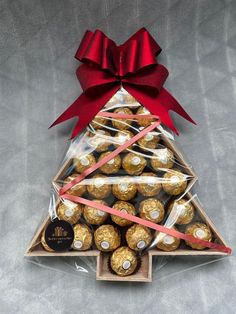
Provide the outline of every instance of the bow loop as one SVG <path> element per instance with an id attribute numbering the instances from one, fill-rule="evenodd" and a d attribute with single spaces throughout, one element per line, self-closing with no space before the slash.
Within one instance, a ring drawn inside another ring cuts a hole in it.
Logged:
<path id="1" fill-rule="evenodd" d="M 146 29 L 142 28 L 127 40 L 124 44 L 117 46 L 115 42 L 108 38 L 102 31 L 98 30 L 94 32 L 88 31 L 86 32 L 76 53 L 75 57 L 84 64 L 79 66 L 76 72 L 79 81 L 84 92 L 75 101 L 52 125 L 53 126 L 74 117 L 80 117 L 72 133 L 72 137 L 75 137 L 82 129 L 86 127 L 101 109 L 118 90 L 122 84 L 127 91 L 153 114 L 158 116 L 163 123 L 177 133 L 177 131 L 169 115 L 169 111 L 174 111 L 190 122 L 195 123 L 173 96 L 164 89 L 163 85 L 168 75 L 168 71 L 164 66 L 157 63 L 156 59 L 157 55 L 161 52 L 161 48 Z"/>

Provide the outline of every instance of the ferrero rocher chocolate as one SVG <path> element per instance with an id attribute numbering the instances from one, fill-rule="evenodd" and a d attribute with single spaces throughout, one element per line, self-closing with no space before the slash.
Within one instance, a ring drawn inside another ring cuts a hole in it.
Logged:
<path id="1" fill-rule="evenodd" d="M 151 165 L 154 170 L 158 171 L 160 167 L 161 168 L 172 168 L 174 164 L 174 156 L 173 152 L 169 149 L 167 148 L 163 148 L 165 149 L 157 149 L 151 159 Z"/>
<path id="2" fill-rule="evenodd" d="M 137 266 L 137 258 L 135 252 L 128 248 L 129 247 L 122 246 L 114 251 L 112 254 L 111 258 L 110 263 L 112 269 L 117 275 L 122 276 L 126 276 L 130 275 L 136 270 Z"/>
<path id="3" fill-rule="evenodd" d="M 129 228 L 126 233 L 126 240 L 129 247 L 130 248 L 136 251 L 142 250 L 144 249 L 151 243 L 152 239 L 152 235 L 150 231 L 147 227 L 137 224 L 135 224 Z"/>
<path id="4" fill-rule="evenodd" d="M 212 234 L 210 229 L 206 224 L 202 223 L 195 223 L 186 227 L 185 233 L 201 240 L 207 241 L 210 242 L 212 241 Z M 205 246 L 203 246 L 200 244 L 194 243 L 187 241 L 185 241 L 187 245 L 193 248 L 194 249 L 201 250 L 205 248 Z"/>
<path id="5" fill-rule="evenodd" d="M 67 191 L 66 192 L 66 193 L 76 196 L 82 196 L 86 191 L 86 185 L 84 185 L 79 183 L 75 185 L 72 188 Z M 79 176 L 77 173 L 73 173 L 64 180 L 64 185 L 72 181 Z"/>
<path id="6" fill-rule="evenodd" d="M 120 234 L 118 230 L 118 229 L 111 225 L 102 225 L 96 230 L 94 234 L 94 238 L 96 246 L 98 249 L 99 250 L 106 252 L 112 251 L 119 247 L 121 239 L 120 238 Z"/>
<path id="7" fill-rule="evenodd" d="M 180 224 L 180 225 L 189 223 L 193 220 L 194 214 L 194 208 L 192 204 L 187 200 L 185 199 L 180 199 L 172 202 L 168 207 L 168 212 L 176 224 Z"/>
<path id="8" fill-rule="evenodd" d="M 123 159 L 122 164 L 123 169 L 130 175 L 140 175 L 145 167 L 147 163 L 145 159 L 141 156 L 137 154 L 133 153 L 127 153 Z"/>
<path id="9" fill-rule="evenodd" d="M 119 155 L 118 155 L 100 167 L 100 169 L 103 173 L 108 174 L 112 174 L 117 173 L 121 166 L 121 159 Z M 106 153 L 102 153 L 98 160 L 100 161 L 101 160 L 105 157 L 109 155 L 112 152 L 104 152 Z"/>
<path id="10" fill-rule="evenodd" d="M 54 252 L 54 250 L 50 248 L 47 244 L 45 240 L 45 232 L 44 230 L 41 236 L 41 244 L 46 251 L 50 252 Z"/>
<path id="11" fill-rule="evenodd" d="M 107 124 L 108 120 L 107 118 L 101 116 L 97 116 L 91 121 L 90 125 L 91 124 L 94 129 L 101 129 Z"/>
<path id="12" fill-rule="evenodd" d="M 131 104 L 135 102 L 136 102 L 136 100 L 132 95 L 128 94 L 123 94 L 123 99 L 125 104 Z"/>
<path id="13" fill-rule="evenodd" d="M 140 203 L 139 211 L 140 215 L 141 218 L 147 220 L 157 223 L 161 222 L 164 218 L 165 212 L 163 203 L 159 200 L 155 198 L 147 198 Z"/>
<path id="14" fill-rule="evenodd" d="M 152 149 L 156 149 L 158 144 L 160 140 L 159 136 L 155 133 L 157 132 L 150 132 L 145 135 L 145 136 L 138 140 L 138 145 L 139 143 L 140 148 L 144 148 L 145 151 L 145 148 Z"/>
<path id="15" fill-rule="evenodd" d="M 137 188 L 135 184 L 130 182 L 130 178 L 128 177 L 120 177 L 119 182 L 120 183 L 114 184 L 112 186 L 112 191 L 114 196 L 120 200 L 122 200 L 127 201 L 133 199 L 137 191 Z"/>
<path id="16" fill-rule="evenodd" d="M 121 130 L 125 130 L 129 128 L 132 122 L 132 119 L 114 118 L 113 120 L 112 118 L 112 123 L 115 128 Z M 122 108 L 117 108 L 114 112 L 114 113 L 121 114 L 125 114 L 132 115 L 133 113 L 129 108 L 125 108 L 126 107 Z"/>
<path id="17" fill-rule="evenodd" d="M 77 224 L 73 227 L 74 233 L 74 239 L 72 244 L 72 248 L 76 250 L 80 250 L 82 251 L 87 250 L 91 247 L 93 238 L 92 235 L 92 233 L 87 225 L 81 224 Z"/>
<path id="18" fill-rule="evenodd" d="M 89 144 L 98 152 L 103 152 L 108 150 L 108 148 L 112 143 L 112 138 L 111 134 L 107 131 L 103 130 L 98 130 L 97 129 L 96 134 L 90 134 L 90 136 L 88 140 Z"/>
<path id="19" fill-rule="evenodd" d="M 158 181 L 158 177 L 156 174 L 149 172 L 143 172 L 140 177 L 142 177 L 144 183 L 141 183 L 137 184 L 137 188 L 140 193 L 145 196 L 152 196 L 156 195 L 160 192 L 161 188 L 161 184 L 160 182 L 156 182 Z"/>
<path id="20" fill-rule="evenodd" d="M 147 126 L 151 125 L 151 123 L 155 121 L 154 117 L 153 119 L 147 118 L 144 117 L 144 118 L 141 119 L 141 118 L 137 120 L 139 125 L 143 127 L 147 127 Z M 136 114 L 139 115 L 150 115 L 151 113 L 145 108 L 141 106 L 137 111 Z"/>
<path id="21" fill-rule="evenodd" d="M 173 236 L 161 233 L 159 233 L 157 237 L 158 242 L 157 243 L 157 248 L 164 251 L 173 251 L 177 249 L 179 247 L 180 243 L 180 239 Z M 172 228 L 175 229 L 177 228 Z"/>
<path id="22" fill-rule="evenodd" d="M 131 203 L 123 201 L 117 201 L 112 207 L 117 210 L 122 211 L 120 212 L 127 213 L 133 215 L 135 215 L 135 208 Z M 128 220 L 115 215 L 111 215 L 111 217 L 112 221 L 116 223 L 118 225 L 123 227 L 125 226 L 129 226 L 133 223 L 132 222 Z"/>
<path id="23" fill-rule="evenodd" d="M 105 221 L 109 216 L 109 214 L 105 212 L 90 206 L 86 205 L 84 207 L 83 214 L 85 219 L 88 224 L 97 225 L 99 225 L 105 222 Z M 105 201 L 101 200 L 93 200 L 93 202 L 99 203 L 104 205 L 108 205 L 107 204 Z"/>
<path id="24" fill-rule="evenodd" d="M 123 130 L 118 132 L 117 132 L 114 137 L 114 143 L 115 147 L 119 147 L 119 146 L 124 144 L 134 136 L 134 134 L 128 130 Z M 131 145 L 127 148 L 131 149 L 133 145 Z"/>
<path id="25" fill-rule="evenodd" d="M 101 199 L 105 198 L 109 195 L 111 190 L 111 186 L 107 183 L 106 184 L 105 180 L 107 177 L 101 174 L 96 174 L 98 175 L 94 175 L 91 179 L 92 179 L 92 183 L 87 185 L 87 189 L 89 194 L 93 197 L 97 199 Z"/>
<path id="26" fill-rule="evenodd" d="M 57 209 L 57 215 L 59 220 L 64 220 L 70 223 L 70 224 L 74 224 L 77 223 L 82 213 L 83 206 L 80 204 L 76 204 L 68 200 L 64 200 L 63 202 L 61 201 L 58 206 Z"/>
<path id="27" fill-rule="evenodd" d="M 162 186 L 165 192 L 171 195 L 177 195 L 185 191 L 187 184 L 186 175 L 185 175 L 181 172 L 179 170 L 173 169 L 168 170 L 163 177 L 162 184 Z"/>
<path id="28" fill-rule="evenodd" d="M 95 157 L 91 154 L 88 154 L 79 158 L 74 158 L 73 162 L 75 169 L 78 173 L 82 173 L 84 171 L 89 168 L 96 163 L 96 161 Z"/>

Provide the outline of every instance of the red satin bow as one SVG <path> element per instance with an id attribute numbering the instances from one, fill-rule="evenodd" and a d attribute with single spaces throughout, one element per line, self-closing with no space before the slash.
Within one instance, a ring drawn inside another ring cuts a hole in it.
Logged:
<path id="1" fill-rule="evenodd" d="M 169 115 L 168 110 L 174 111 L 189 121 L 195 123 L 176 100 L 163 86 L 168 74 L 168 70 L 162 65 L 157 63 L 156 57 L 161 51 L 160 47 L 144 27 L 132 36 L 123 44 L 118 46 L 102 32 L 99 29 L 94 32 L 88 31 L 86 32 L 76 53 L 75 57 L 84 64 L 79 66 L 76 72 L 79 81 L 84 91 L 66 111 L 51 125 L 51 127 L 74 117 L 80 117 L 72 133 L 72 138 L 88 125 L 96 115 L 109 100 L 119 89 L 121 85 L 139 102 L 149 110 L 153 114 L 159 116 L 161 121 L 176 133 L 178 133 Z"/>

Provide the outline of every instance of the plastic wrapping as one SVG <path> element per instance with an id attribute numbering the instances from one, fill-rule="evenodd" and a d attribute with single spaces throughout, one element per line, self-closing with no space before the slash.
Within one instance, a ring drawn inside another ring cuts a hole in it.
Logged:
<path id="1" fill-rule="evenodd" d="M 63 270 L 90 274 L 96 272 L 96 279 L 104 280 L 151 281 L 154 270 L 161 270 L 166 263 L 166 256 L 196 256 L 198 260 L 197 264 L 203 263 L 199 256 L 225 256 L 228 252 L 219 250 L 220 246 L 227 246 L 206 214 L 196 197 L 191 194 L 191 189 L 197 178 L 192 168 L 185 160 L 173 141 L 173 135 L 164 129 L 158 121 L 158 117 L 153 116 L 122 88 L 112 98 L 84 131 L 72 141 L 60 168 L 52 183 L 52 189 L 48 215 L 36 233 L 31 242 L 26 255 L 31 257 L 33 261 L 39 264 L 54 267 L 58 264 L 56 257 L 62 257 L 65 262 Z M 73 238 L 70 246 L 65 250 L 56 250 L 49 246 L 49 242 L 45 235 L 45 231 L 50 221 L 65 221 L 73 227 Z M 170 229 L 219 246 L 206 247 L 200 242 L 195 243 L 176 236 L 153 229 L 154 224 Z M 112 214 L 109 209 L 119 211 L 121 215 Z M 137 137 L 128 147 L 127 141 Z M 132 216 L 142 220 L 132 220 Z M 144 133 L 150 127 L 151 131 Z"/>

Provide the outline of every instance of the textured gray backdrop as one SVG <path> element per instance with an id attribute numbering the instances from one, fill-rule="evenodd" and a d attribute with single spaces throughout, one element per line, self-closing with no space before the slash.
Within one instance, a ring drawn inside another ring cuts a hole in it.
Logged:
<path id="1" fill-rule="evenodd" d="M 50 183 L 62 158 L 72 126 L 70 122 L 48 131 L 47 127 L 79 94 L 81 90 L 74 73 L 78 63 L 73 57 L 85 29 L 100 28 L 119 43 L 125 40 L 140 27 L 146 26 L 164 49 L 160 60 L 171 70 L 167 86 L 198 123 L 197 128 L 174 116 L 182 135 L 177 140 L 199 177 L 200 185 L 195 188 L 208 213 L 229 244 L 235 247 L 236 236 L 235 232 L 236 126 L 236 1 L 219 0 L 197 1 L 158 1 L 138 0 L 129 1 L 23 0 L 0 0 L 0 37 L 1 169 L 0 274 L 0 313 L 9 313 L 106 313 L 234 313 L 236 272 L 234 257 L 162 280 L 157 279 L 151 284 L 117 284 L 96 282 L 90 278 L 66 274 L 42 268 L 26 262 L 23 258 L 24 251 L 48 206 Z M 176 266 L 172 261 L 171 266 L 174 271 Z"/>

